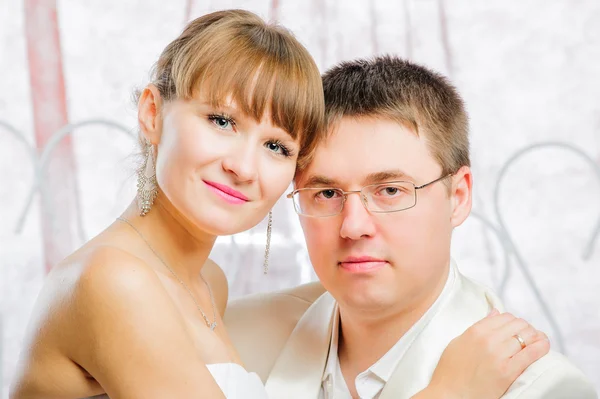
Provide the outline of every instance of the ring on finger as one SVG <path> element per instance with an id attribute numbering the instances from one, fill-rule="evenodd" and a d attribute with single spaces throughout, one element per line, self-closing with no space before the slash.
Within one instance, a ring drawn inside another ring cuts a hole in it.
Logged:
<path id="1" fill-rule="evenodd" d="M 512 335 L 519 343 L 521 347 L 521 349 L 525 349 L 526 345 L 527 346 L 524 340 L 519 334 Z"/>

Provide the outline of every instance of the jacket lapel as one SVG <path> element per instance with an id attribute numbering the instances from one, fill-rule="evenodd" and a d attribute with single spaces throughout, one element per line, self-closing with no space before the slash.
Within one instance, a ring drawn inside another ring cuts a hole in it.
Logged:
<path id="1" fill-rule="evenodd" d="M 289 338 L 275 364 L 266 382 L 266 389 L 270 399 L 295 399 L 318 398 L 323 374 L 330 344 L 332 323 L 336 302 L 329 293 L 325 293 L 314 302 L 301 318 Z"/>
<path id="2" fill-rule="evenodd" d="M 452 291 L 446 300 L 446 304 L 441 304 L 440 308 L 409 348 L 396 368 L 383 390 L 380 399 L 407 399 L 419 392 L 428 385 L 439 360 L 443 352 L 450 341 L 464 332 L 467 328 L 487 315 L 493 307 L 502 310 L 502 306 L 499 300 L 482 287 L 472 282 L 461 275 L 453 263 L 452 268 L 456 274 L 456 279 Z"/>

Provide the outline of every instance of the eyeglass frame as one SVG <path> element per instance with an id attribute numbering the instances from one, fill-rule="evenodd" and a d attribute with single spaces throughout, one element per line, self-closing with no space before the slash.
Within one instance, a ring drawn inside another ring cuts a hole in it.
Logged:
<path id="1" fill-rule="evenodd" d="M 409 207 L 397 210 L 387 211 L 377 211 L 371 210 L 365 202 L 365 195 L 360 195 L 361 202 L 363 206 L 368 212 L 379 213 L 394 213 L 410 209 L 416 206 L 418 197 L 417 194 L 417 190 L 422 189 L 454 175 L 454 173 L 449 173 L 427 183 L 417 186 L 416 186 L 414 182 L 406 181 L 391 181 L 366 185 L 359 190 L 344 191 L 343 189 L 331 187 L 326 187 L 322 188 L 316 187 L 307 187 L 294 190 L 286 195 L 286 198 L 292 199 L 294 205 L 294 209 L 297 214 L 301 216 L 316 218 L 322 218 L 336 216 L 342 213 L 346 201 L 349 194 L 362 194 L 362 190 L 368 187 L 389 184 L 406 183 L 411 184 L 414 188 L 414 204 Z M 335 190 L 341 192 L 343 196 L 343 200 L 339 212 L 334 214 L 319 216 L 302 214 L 298 212 L 294 198 L 295 194 L 301 191 L 308 190 L 314 190 L 316 189 L 321 189 L 322 191 L 329 190 Z"/>

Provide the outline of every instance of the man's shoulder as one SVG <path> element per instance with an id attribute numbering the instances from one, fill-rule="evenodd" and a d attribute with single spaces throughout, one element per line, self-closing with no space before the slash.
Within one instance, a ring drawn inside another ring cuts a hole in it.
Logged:
<path id="1" fill-rule="evenodd" d="M 316 282 L 302 285 L 289 289 L 267 293 L 256 294 L 236 299 L 229 302 L 224 317 L 224 321 L 231 339 L 247 369 L 257 373 L 265 381 L 276 360 L 299 320 L 307 310 L 325 291 L 320 283 Z"/>
<path id="2" fill-rule="evenodd" d="M 291 331 L 301 317 L 317 298 L 326 291 L 319 282 L 313 282 L 284 290 L 250 295 L 233 300 L 228 303 L 224 318 L 229 330 L 243 329 L 247 333 L 248 329 L 265 328 L 274 329 L 278 331 L 282 328 Z"/>
<path id="3" fill-rule="evenodd" d="M 262 308 L 269 310 L 274 307 L 281 306 L 298 306 L 307 308 L 319 297 L 325 292 L 324 287 L 318 282 L 312 282 L 287 289 L 265 293 L 250 295 L 235 299 L 229 302 L 227 308 L 227 314 L 230 310 L 236 312 L 241 309 L 245 310 L 249 309 L 258 310 Z"/>
<path id="4" fill-rule="evenodd" d="M 558 352 L 550 351 L 548 354 L 529 366 L 517 380 L 510 387 L 502 399 L 570 399 L 574 398 L 581 399 L 597 399 L 598 395 L 587 377 L 568 359 Z M 460 274 L 460 285 L 461 306 L 471 310 L 472 316 L 483 317 L 482 311 L 488 311 L 492 307 L 502 310 L 504 305 L 492 289 L 478 282 Z M 482 309 L 477 309 L 485 304 Z"/>
<path id="5" fill-rule="evenodd" d="M 573 398 L 582 399 L 597 399 L 598 397 L 594 388 L 584 374 L 563 355 L 551 350 L 548 354 L 537 361 L 527 368 L 523 374 L 512 384 L 508 391 L 503 397 L 505 399 L 569 399 Z"/>

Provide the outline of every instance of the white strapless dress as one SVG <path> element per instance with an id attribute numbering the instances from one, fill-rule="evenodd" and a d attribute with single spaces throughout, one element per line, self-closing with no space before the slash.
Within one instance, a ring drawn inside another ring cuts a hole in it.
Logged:
<path id="1" fill-rule="evenodd" d="M 260 378 L 257 374 L 246 371 L 241 365 L 234 363 L 220 363 L 216 364 L 209 364 L 206 366 L 225 395 L 227 399 L 267 399 L 268 397 L 264 386 Z"/>
<path id="2" fill-rule="evenodd" d="M 257 374 L 248 372 L 241 365 L 234 363 L 219 363 L 217 364 L 208 364 L 207 367 L 213 377 L 221 389 L 227 399 L 268 399 L 266 391 L 262 382 Z M 108 395 L 99 395 L 89 399 L 109 399 Z M 198 397 L 203 397 L 200 393 Z"/>

